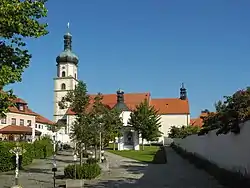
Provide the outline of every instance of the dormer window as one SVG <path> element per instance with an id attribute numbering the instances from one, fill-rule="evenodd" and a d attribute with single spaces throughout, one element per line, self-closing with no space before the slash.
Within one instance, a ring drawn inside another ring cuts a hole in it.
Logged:
<path id="1" fill-rule="evenodd" d="M 19 104 L 18 107 L 20 111 L 24 111 L 24 105 L 23 104 Z"/>

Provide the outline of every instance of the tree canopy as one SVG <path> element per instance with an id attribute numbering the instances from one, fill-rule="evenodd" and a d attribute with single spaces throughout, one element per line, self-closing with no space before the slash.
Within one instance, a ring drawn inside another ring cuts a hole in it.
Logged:
<path id="1" fill-rule="evenodd" d="M 131 112 L 129 121 L 128 122 L 129 125 L 133 126 L 133 127 L 141 136 L 142 140 L 152 141 L 156 141 L 161 135 L 162 134 L 159 130 L 159 129 L 161 126 L 160 120 L 160 116 L 158 115 L 158 111 L 152 106 L 150 106 L 147 100 L 144 101 L 135 107 L 137 108 L 132 112 Z"/>
<path id="2" fill-rule="evenodd" d="M 114 139 L 115 136 L 119 136 L 120 130 L 122 125 L 122 121 L 120 117 L 120 113 L 114 109 L 110 109 L 110 107 L 102 103 L 103 96 L 99 92 L 95 97 L 91 99 L 87 92 L 87 86 L 84 82 L 80 81 L 74 90 L 69 92 L 65 95 L 59 103 L 60 108 L 70 108 L 74 112 L 76 118 L 71 128 L 70 133 L 71 137 L 75 142 L 84 144 L 86 147 L 91 146 L 95 146 L 95 149 L 100 143 L 100 132 L 102 139 L 101 141 L 102 145 L 109 143 L 109 141 Z"/>
<path id="3" fill-rule="evenodd" d="M 196 126 L 189 125 L 187 126 L 180 126 L 182 127 L 173 126 L 171 127 L 169 135 L 170 138 L 184 138 L 190 135 L 197 134 L 201 129 L 200 127 Z"/>
<path id="4" fill-rule="evenodd" d="M 203 127 L 199 134 L 200 135 L 202 135 L 207 133 L 211 130 L 218 129 L 216 133 L 217 135 L 222 134 L 226 134 L 231 131 L 232 132 L 236 134 L 240 133 L 240 129 L 239 124 L 244 122 L 250 119 L 250 89 L 248 86 L 246 89 L 240 90 L 236 92 L 231 96 L 223 96 L 224 100 L 220 101 L 218 101 L 215 105 L 216 112 L 212 112 L 208 113 L 208 116 L 203 118 L 204 122 Z"/>
<path id="5" fill-rule="evenodd" d="M 46 17 L 47 15 L 47 9 L 45 8 L 45 4 L 46 0 L 38 0 L 34 1 L 30 0 L 26 0 L 22 1 L 18 0 L 0 0 L 0 38 L 1 36 L 0 45 L 0 90 L 2 90 L 6 85 L 22 81 L 22 74 L 25 68 L 29 66 L 31 55 L 25 47 L 26 46 L 25 39 L 30 38 L 37 38 L 45 35 L 49 32 L 46 30 L 47 24 L 45 23 L 41 23 L 41 18 Z M 0 92 L 0 116 L 4 115 L 8 108 L 12 104 L 10 99 L 15 97 L 11 92 Z"/>

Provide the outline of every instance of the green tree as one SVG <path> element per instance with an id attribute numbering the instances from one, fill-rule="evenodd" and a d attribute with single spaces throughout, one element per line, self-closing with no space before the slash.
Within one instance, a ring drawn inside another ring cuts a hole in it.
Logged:
<path id="1" fill-rule="evenodd" d="M 200 132 L 201 128 L 197 126 L 187 125 L 189 126 L 176 127 L 178 126 L 172 126 L 170 130 L 169 137 L 172 138 L 184 138 L 190 135 L 197 134 Z"/>
<path id="2" fill-rule="evenodd" d="M 132 126 L 141 136 L 142 140 L 142 148 L 144 151 L 144 145 L 143 141 L 144 139 L 148 141 L 154 141 L 158 139 L 161 135 L 162 134 L 159 130 L 160 126 L 161 128 L 160 119 L 160 115 L 159 117 L 158 112 L 152 105 L 151 107 L 146 99 L 145 101 L 136 106 L 136 109 L 130 114 L 130 118 L 128 124 Z"/>
<path id="3" fill-rule="evenodd" d="M 39 0 L 35 1 L 27 0 L 22 1 L 18 0 L 0 0 L 0 38 L 1 36 L 0 45 L 0 90 L 6 85 L 22 81 L 22 74 L 24 69 L 28 67 L 31 57 L 27 49 L 25 49 L 26 44 L 23 39 L 30 38 L 37 38 L 45 35 L 48 33 L 46 29 L 47 24 L 39 22 L 42 18 L 47 16 L 47 9 L 45 8 L 45 4 L 46 0 Z M 14 96 L 10 90 L 6 92 L 0 92 L 0 115 L 2 116 L 8 111 L 8 107 L 12 105 L 12 100 Z"/>
<path id="4" fill-rule="evenodd" d="M 80 163 L 82 163 L 82 144 L 85 144 L 85 149 L 87 144 L 89 144 L 90 134 L 89 135 L 90 131 L 91 118 L 87 110 L 88 110 L 90 103 L 90 99 L 88 94 L 87 93 L 87 86 L 84 82 L 80 81 L 79 81 L 75 89 L 71 91 L 68 92 L 65 97 L 64 96 L 60 102 L 59 101 L 59 106 L 62 108 L 69 108 L 75 113 L 76 119 L 72 126 L 71 133 L 70 135 L 72 139 L 79 144 L 81 148 L 79 148 L 80 154 Z"/>
<path id="5" fill-rule="evenodd" d="M 123 126 L 123 122 L 120 116 L 120 111 L 116 109 L 115 108 L 110 110 L 111 109 L 106 108 L 106 110 L 104 114 L 104 126 L 105 130 L 104 135 L 105 135 L 104 137 L 106 142 L 106 146 L 109 142 L 109 141 L 113 141 L 113 150 L 115 150 L 115 142 L 116 138 L 120 137 L 121 135 L 121 130 Z"/>

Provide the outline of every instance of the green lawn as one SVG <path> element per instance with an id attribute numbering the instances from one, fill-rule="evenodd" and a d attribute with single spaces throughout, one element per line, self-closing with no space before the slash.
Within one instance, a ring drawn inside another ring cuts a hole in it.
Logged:
<path id="1" fill-rule="evenodd" d="M 122 151 L 112 150 L 113 146 L 112 144 L 111 144 L 108 150 L 110 152 L 124 157 L 134 159 L 139 161 L 148 163 L 152 163 L 154 159 L 157 152 L 160 148 L 159 146 L 144 146 L 144 150 L 143 151 L 141 147 L 139 151 L 131 150 L 126 150 Z"/>

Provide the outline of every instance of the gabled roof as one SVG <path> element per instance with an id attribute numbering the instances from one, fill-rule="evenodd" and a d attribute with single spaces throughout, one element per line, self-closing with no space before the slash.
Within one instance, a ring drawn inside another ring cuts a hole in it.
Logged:
<path id="1" fill-rule="evenodd" d="M 8 108 L 9 112 L 21 114 L 36 116 L 36 122 L 45 124 L 52 125 L 55 123 L 51 121 L 50 120 L 39 114 L 34 112 L 30 109 L 29 108 L 27 104 L 28 104 L 27 102 L 20 98 L 15 98 L 13 101 L 13 103 L 15 103 L 13 106 L 9 107 Z M 23 111 L 18 109 L 16 105 L 15 104 L 17 104 L 18 103 L 22 104 L 24 105 L 24 109 Z"/>
<path id="2" fill-rule="evenodd" d="M 41 115 L 36 113 L 37 114 L 36 118 L 36 122 L 49 125 L 54 125 L 55 123 Z"/>
<path id="3" fill-rule="evenodd" d="M 161 115 L 168 114 L 188 114 L 190 113 L 189 108 L 189 104 L 188 100 L 182 100 L 178 98 L 160 98 L 156 99 L 151 99 L 150 103 L 155 109 L 159 111 L 159 114 L 163 114 Z"/>
<path id="4" fill-rule="evenodd" d="M 12 106 L 8 108 L 9 110 L 9 112 L 23 114 L 27 115 L 31 115 L 36 116 L 36 113 L 35 113 L 26 106 L 23 111 L 19 110 L 16 106 Z"/>
<path id="5" fill-rule="evenodd" d="M 13 125 L 9 125 L 7 126 L 6 126 L 1 129 L 0 128 L 0 133 L 3 134 L 24 134 L 31 135 L 32 133 L 32 129 L 31 127 L 23 126 Z M 41 133 L 40 131 L 35 130 L 35 134 L 38 135 L 42 134 Z"/>

